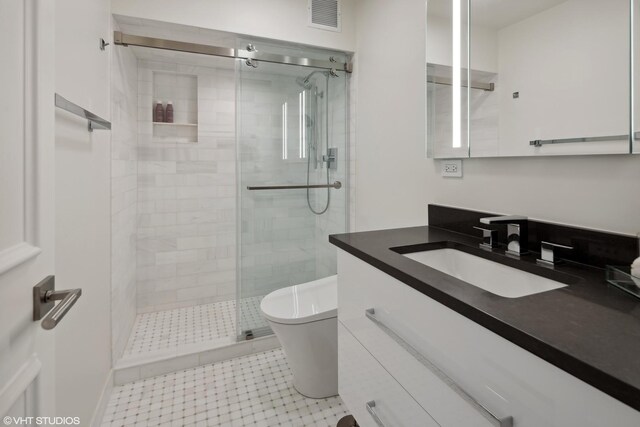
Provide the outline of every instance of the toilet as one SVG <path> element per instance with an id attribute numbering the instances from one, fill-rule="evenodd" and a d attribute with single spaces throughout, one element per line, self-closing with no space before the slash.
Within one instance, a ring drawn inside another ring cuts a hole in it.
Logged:
<path id="1" fill-rule="evenodd" d="M 261 312 L 280 341 L 293 374 L 293 385 L 298 392 L 307 397 L 314 398 L 323 398 L 338 395 L 337 328 L 337 275 L 277 290 L 264 297 L 260 305 Z"/>

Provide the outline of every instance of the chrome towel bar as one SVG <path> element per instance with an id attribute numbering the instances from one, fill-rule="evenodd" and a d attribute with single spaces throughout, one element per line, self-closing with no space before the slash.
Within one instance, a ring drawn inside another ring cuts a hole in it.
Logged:
<path id="1" fill-rule="evenodd" d="M 110 122 L 94 114 L 72 102 L 57 93 L 55 95 L 55 106 L 78 116 L 84 119 L 88 120 L 88 129 L 91 133 L 94 129 L 103 130 L 110 130 L 112 126 Z"/>
<path id="2" fill-rule="evenodd" d="M 513 427 L 514 424 L 512 416 L 498 416 L 490 411 L 469 394 L 451 378 L 444 373 L 443 371 L 390 328 L 377 317 L 374 307 L 365 310 L 365 316 L 382 330 L 386 334 L 408 352 L 411 356 L 428 369 L 464 400 L 468 403 L 495 427 Z"/>
<path id="3" fill-rule="evenodd" d="M 628 140 L 629 136 L 630 135 L 625 134 L 621 135 L 613 135 L 609 136 L 589 137 L 567 138 L 559 139 L 533 140 L 529 142 L 530 146 L 540 147 L 543 145 L 553 144 L 570 143 L 590 142 L 607 141 Z M 634 132 L 634 139 L 637 140 L 640 138 L 640 132 Z"/>
<path id="4" fill-rule="evenodd" d="M 342 185 L 340 181 L 336 181 L 332 184 L 305 185 L 286 185 L 264 186 L 247 186 L 247 190 L 253 191 L 258 190 L 272 190 L 295 189 L 304 189 L 327 188 L 341 189 Z"/>

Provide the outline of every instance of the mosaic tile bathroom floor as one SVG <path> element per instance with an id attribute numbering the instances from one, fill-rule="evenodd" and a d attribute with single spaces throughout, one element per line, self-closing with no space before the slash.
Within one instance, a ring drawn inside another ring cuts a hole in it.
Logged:
<path id="1" fill-rule="evenodd" d="M 236 337 L 236 300 L 214 303 L 140 314 L 137 317 L 124 353 L 124 357 L 143 354 L 187 344 L 200 343 L 227 337 Z M 267 325 L 260 313 L 259 305 L 262 297 L 254 297 L 241 300 L 244 330 Z"/>
<path id="2" fill-rule="evenodd" d="M 292 375 L 281 349 L 277 349 L 138 381 L 114 388 L 105 412 L 102 427 L 143 426 L 153 427 L 178 426 L 250 426 L 273 427 L 278 426 L 303 427 L 335 426 L 338 420 L 346 414 L 346 408 L 339 397 L 324 399 L 309 399 L 297 393 L 292 385 Z"/>

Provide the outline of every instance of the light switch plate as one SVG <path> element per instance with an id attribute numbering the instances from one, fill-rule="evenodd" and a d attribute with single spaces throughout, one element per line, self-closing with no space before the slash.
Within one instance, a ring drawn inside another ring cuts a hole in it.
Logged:
<path id="1" fill-rule="evenodd" d="M 462 178 L 462 159 L 453 159 L 451 160 L 441 160 L 441 174 L 443 177 Z"/>

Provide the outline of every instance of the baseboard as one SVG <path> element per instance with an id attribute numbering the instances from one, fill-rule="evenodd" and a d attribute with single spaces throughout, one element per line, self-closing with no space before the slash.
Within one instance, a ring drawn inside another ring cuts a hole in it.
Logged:
<path id="1" fill-rule="evenodd" d="M 105 411 L 109 401 L 114 384 L 114 371 L 115 370 L 111 369 L 108 375 L 97 405 L 90 423 L 91 427 L 99 427 L 101 424 L 104 417 Z"/>

